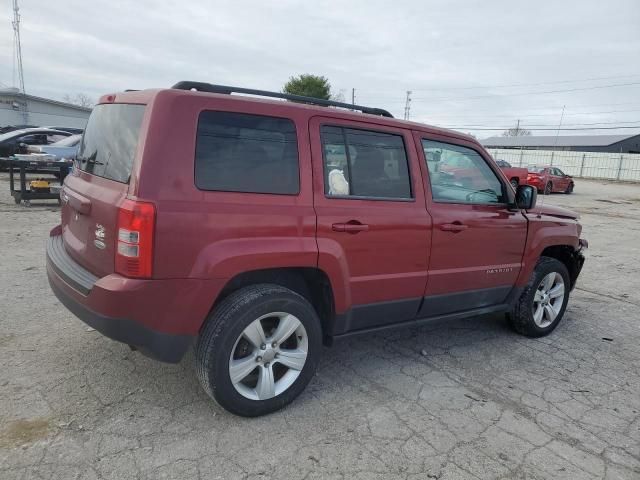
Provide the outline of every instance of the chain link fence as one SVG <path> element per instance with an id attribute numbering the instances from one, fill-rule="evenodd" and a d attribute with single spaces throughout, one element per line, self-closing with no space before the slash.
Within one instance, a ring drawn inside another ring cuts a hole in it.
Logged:
<path id="1" fill-rule="evenodd" d="M 640 154 L 621 154 L 598 152 L 591 152 L 505 149 L 487 148 L 494 159 L 506 161 L 515 167 L 544 166 L 554 166 L 575 177 L 619 180 L 624 181 L 640 181 Z"/>

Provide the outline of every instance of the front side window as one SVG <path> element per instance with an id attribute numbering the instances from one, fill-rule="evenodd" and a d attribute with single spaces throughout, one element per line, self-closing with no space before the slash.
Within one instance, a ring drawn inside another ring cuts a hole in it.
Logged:
<path id="1" fill-rule="evenodd" d="M 412 198 L 407 156 L 402 136 L 380 132 L 332 126 L 321 126 L 325 183 L 325 195 L 332 196 L 390 199 L 408 199 Z"/>
<path id="2" fill-rule="evenodd" d="M 506 203 L 507 199 L 501 182 L 481 155 L 473 149 L 451 144 L 423 139 L 422 144 L 428 169 L 433 200 L 437 202 L 475 204 L 489 204 Z"/>
<path id="3" fill-rule="evenodd" d="M 219 191 L 294 195 L 299 193 L 299 169 L 296 131 L 294 123 L 288 119 L 238 113 L 211 111 L 205 111 L 200 114 L 198 123 L 195 160 L 195 182 L 198 189 Z"/>

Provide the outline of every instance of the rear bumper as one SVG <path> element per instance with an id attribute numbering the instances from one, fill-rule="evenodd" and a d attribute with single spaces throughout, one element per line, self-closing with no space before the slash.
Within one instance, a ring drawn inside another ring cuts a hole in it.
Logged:
<path id="1" fill-rule="evenodd" d="M 132 279 L 113 274 L 98 278 L 73 260 L 66 251 L 57 227 L 49 238 L 47 244 L 47 276 L 53 292 L 65 307 L 85 323 L 111 339 L 134 346 L 146 355 L 161 361 L 173 363 L 179 362 L 196 337 L 216 297 L 223 285 L 223 280 L 178 279 L 160 280 L 148 280 Z"/>
<path id="2" fill-rule="evenodd" d="M 86 306 L 72 298 L 55 280 L 55 273 L 48 267 L 47 272 L 50 285 L 55 295 L 65 307 L 85 323 L 107 337 L 134 347 L 146 355 L 157 360 L 170 363 L 178 363 L 182 358 L 194 339 L 194 336 L 164 334 L 147 328 L 132 320 L 109 317 L 90 310 Z"/>

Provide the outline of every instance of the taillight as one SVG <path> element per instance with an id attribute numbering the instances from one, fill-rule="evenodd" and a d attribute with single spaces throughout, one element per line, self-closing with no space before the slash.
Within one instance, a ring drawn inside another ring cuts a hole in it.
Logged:
<path id="1" fill-rule="evenodd" d="M 143 278 L 149 278 L 152 274 L 153 252 L 153 241 L 155 225 L 155 207 L 152 203 L 135 201 L 126 198 L 119 207 L 118 216 L 115 261 L 115 272 L 128 277 Z"/>

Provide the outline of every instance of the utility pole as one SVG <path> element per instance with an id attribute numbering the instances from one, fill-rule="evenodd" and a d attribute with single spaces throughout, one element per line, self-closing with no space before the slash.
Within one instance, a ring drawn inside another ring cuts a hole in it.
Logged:
<path id="1" fill-rule="evenodd" d="M 24 81 L 22 58 L 20 34 L 20 17 L 18 4 L 18 0 L 13 0 L 13 9 L 14 15 L 12 23 L 14 34 L 14 58 L 17 59 L 19 85 L 20 91 L 23 96 L 26 95 Z M 23 98 L 23 116 L 26 124 L 28 115 L 27 111 L 26 98 Z"/>
<path id="2" fill-rule="evenodd" d="M 352 88 L 352 96 L 351 94 L 352 105 L 355 105 L 355 88 Z"/>
<path id="3" fill-rule="evenodd" d="M 554 143 L 554 149 L 557 145 L 557 143 L 560 130 L 563 120 L 564 113 L 565 109 L 565 105 L 563 105 L 562 111 L 558 127 Z"/>
<path id="4" fill-rule="evenodd" d="M 517 125 L 515 131 L 515 136 L 517 137 L 519 134 L 520 129 L 519 128 L 520 123 L 520 119 L 517 120 Z"/>
<path id="5" fill-rule="evenodd" d="M 405 120 L 409 120 L 410 114 L 410 109 L 411 97 L 412 91 L 407 91 L 406 94 L 406 98 L 404 114 L 404 118 Z"/>

